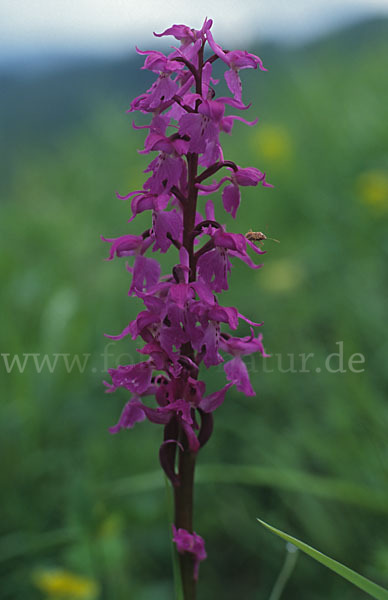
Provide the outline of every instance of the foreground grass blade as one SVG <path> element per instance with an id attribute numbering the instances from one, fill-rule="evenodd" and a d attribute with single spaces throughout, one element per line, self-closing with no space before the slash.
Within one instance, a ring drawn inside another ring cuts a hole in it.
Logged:
<path id="1" fill-rule="evenodd" d="M 275 528 L 261 520 L 257 519 L 264 527 L 287 542 L 291 543 L 299 549 L 307 554 L 319 562 L 371 596 L 377 600 L 388 600 L 388 591 L 380 586 L 362 576 L 351 569 L 334 560 L 301 541 Z"/>

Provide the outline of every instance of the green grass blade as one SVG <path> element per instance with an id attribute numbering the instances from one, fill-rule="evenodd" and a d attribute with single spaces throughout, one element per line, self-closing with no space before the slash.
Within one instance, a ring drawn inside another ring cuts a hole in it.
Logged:
<path id="1" fill-rule="evenodd" d="M 0 538 L 0 563 L 5 561 L 19 559 L 28 555 L 33 555 L 44 550 L 52 550 L 76 542 L 80 536 L 80 531 L 74 527 L 67 529 L 60 529 L 42 533 L 38 535 L 30 535 L 25 532 L 18 532 L 6 535 Z"/>
<path id="2" fill-rule="evenodd" d="M 171 484 L 167 477 L 165 477 L 166 494 L 167 502 L 167 507 L 169 526 L 169 532 L 171 548 L 171 553 L 173 573 L 174 583 L 175 596 L 175 600 L 184 600 L 182 582 L 180 569 L 178 555 L 175 545 L 172 540 L 172 534 L 171 525 L 174 521 L 174 496 Z"/>
<path id="3" fill-rule="evenodd" d="M 264 527 L 287 542 L 291 543 L 299 549 L 356 586 L 377 600 L 388 600 L 388 591 L 349 568 L 318 551 L 312 547 L 280 530 L 273 527 L 260 519 L 257 519 Z"/>
<path id="4" fill-rule="evenodd" d="M 250 465 L 206 464 L 198 467 L 195 481 L 199 484 L 215 483 L 230 484 L 240 484 L 261 487 L 269 487 L 303 494 L 307 492 L 318 497 L 353 505 L 371 511 L 384 514 L 388 514 L 388 505 L 384 491 L 371 489 L 366 486 L 349 481 L 311 474 L 296 470 L 275 468 Z M 153 472 L 135 475 L 106 484 L 102 491 L 110 495 L 132 495 L 138 493 L 150 492 L 163 487 L 163 479 L 161 470 Z"/>

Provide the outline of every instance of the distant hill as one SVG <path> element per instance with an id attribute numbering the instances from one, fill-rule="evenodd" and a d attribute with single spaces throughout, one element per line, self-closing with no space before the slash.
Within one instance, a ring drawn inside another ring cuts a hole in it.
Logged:
<path id="1" fill-rule="evenodd" d="M 119 110 L 125 110 L 134 96 L 149 85 L 153 75 L 139 69 L 143 59 L 135 54 L 115 60 L 82 60 L 68 64 L 58 61 L 56 69 L 21 75 L 20 71 L 0 73 L 0 125 L 4 154 L 1 161 L 6 168 L 15 155 L 29 147 L 49 146 L 70 128 L 78 128 L 88 119 L 93 107 L 106 103 L 115 104 Z M 355 62 L 360 53 L 371 52 L 372 48 L 388 47 L 388 19 L 376 19 L 362 22 L 302 46 L 288 46 L 267 44 L 255 49 L 276 72 L 276 77 L 281 77 L 290 62 L 304 60 L 335 61 L 348 57 Z M 247 87 L 256 85 L 251 79 Z"/>

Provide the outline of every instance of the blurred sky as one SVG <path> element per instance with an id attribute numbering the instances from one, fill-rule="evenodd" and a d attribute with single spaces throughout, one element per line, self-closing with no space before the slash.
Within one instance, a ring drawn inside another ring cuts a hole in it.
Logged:
<path id="1" fill-rule="evenodd" d="M 198 28 L 206 15 L 215 21 L 214 32 L 220 41 L 247 43 L 252 39 L 302 40 L 314 37 L 328 30 L 359 19 L 365 16 L 388 15 L 388 0 L 245 0 L 241 3 L 234 0 L 196 0 L 192 2 L 180 0 L 71 0 L 0 0 L 0 54 L 2 62 L 27 53 L 31 56 L 56 52 L 67 54 L 84 53 L 110 54 L 127 52 L 133 49 L 134 44 L 152 45 L 151 31 L 161 31 L 172 23 L 182 22 Z"/>

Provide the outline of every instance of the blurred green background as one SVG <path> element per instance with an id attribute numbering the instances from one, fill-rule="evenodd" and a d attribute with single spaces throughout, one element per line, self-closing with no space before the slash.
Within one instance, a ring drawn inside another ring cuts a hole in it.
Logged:
<path id="1" fill-rule="evenodd" d="M 244 72 L 244 100 L 253 102 L 248 118 L 260 118 L 255 129 L 236 122 L 232 138 L 224 137 L 225 157 L 266 171 L 274 189 L 243 188 L 243 202 L 235 223 L 224 219 L 232 231 L 260 230 L 281 241 L 265 243 L 264 269 L 254 272 L 237 262 L 231 274 L 231 290 L 221 299 L 255 320 L 263 320 L 265 347 L 272 356 L 264 369 L 260 357 L 248 363 L 257 397 L 248 399 L 233 389 L 215 416 L 215 434 L 199 456 L 194 527 L 206 540 L 209 559 L 201 565 L 199 599 L 267 599 L 284 559 L 284 544 L 257 525 L 256 516 L 302 539 L 381 584 L 388 587 L 388 470 L 387 339 L 388 95 L 387 67 L 388 21 L 378 20 L 359 24 L 303 46 L 262 45 L 256 49 L 269 69 L 268 73 Z M 114 62 L 94 61 L 25 78 L 1 76 L 0 119 L 3 145 L 1 189 L 2 353 L 23 357 L 23 353 L 91 355 L 83 372 L 74 367 L 69 374 L 61 358 L 52 374 L 46 366 L 38 374 L 30 357 L 22 374 L 15 365 L 9 374 L 2 358 L 1 445 L 2 512 L 0 545 L 1 599 L 91 598 L 123 600 L 168 600 L 173 595 L 166 493 L 157 458 L 163 429 L 146 422 L 112 437 L 107 428 L 115 423 L 128 396 L 123 389 L 105 396 L 103 369 L 136 357 L 135 345 L 124 339 L 109 346 L 102 333 L 117 333 L 136 315 L 140 303 L 126 295 L 130 284 L 124 261 L 104 262 L 109 247 L 98 239 L 144 230 L 149 214 L 128 225 L 129 204 L 115 199 L 115 190 L 125 193 L 142 185 L 148 158 L 137 154 L 145 132 L 131 130 L 132 115 L 125 115 L 130 100 L 153 80 L 138 68 L 142 61 L 133 58 Z M 364 598 L 363 594 L 306 557 L 300 557 L 284 598 L 308 600 Z M 323 367 L 326 357 L 337 350 L 342 341 L 345 363 L 354 352 L 365 356 L 364 372 L 330 373 Z M 223 384 L 222 368 L 207 377 L 210 391 Z M 313 353 L 306 373 L 300 373 L 300 353 Z M 281 372 L 289 368 L 289 354 L 296 355 L 295 372 Z"/>

